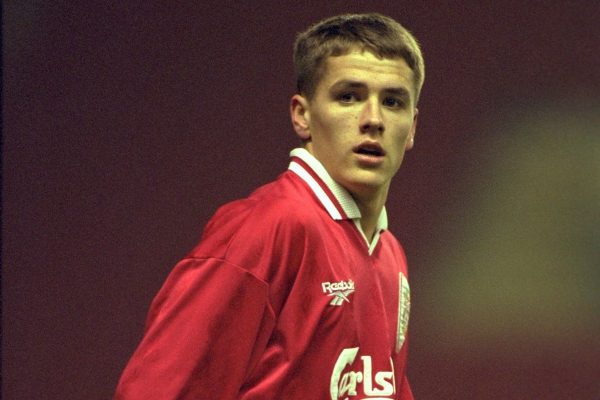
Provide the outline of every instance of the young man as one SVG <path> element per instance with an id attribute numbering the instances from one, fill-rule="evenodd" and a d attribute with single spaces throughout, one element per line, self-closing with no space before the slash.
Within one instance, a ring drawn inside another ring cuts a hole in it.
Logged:
<path id="1" fill-rule="evenodd" d="M 258 189 L 250 197 L 222 206 L 207 225 L 199 245 L 177 265 L 152 303 L 143 339 L 124 372 L 117 389 L 116 399 L 405 399 L 413 399 L 406 377 L 407 333 L 410 300 L 405 256 L 395 237 L 387 230 L 387 215 L 384 207 L 391 181 L 401 164 L 405 151 L 413 146 L 417 116 L 416 104 L 425 74 L 421 53 L 414 37 L 395 21 L 378 14 L 338 16 L 322 21 L 298 36 L 294 51 L 299 91 L 291 99 L 291 120 L 303 146 L 292 151 L 289 169 L 275 181 Z"/>

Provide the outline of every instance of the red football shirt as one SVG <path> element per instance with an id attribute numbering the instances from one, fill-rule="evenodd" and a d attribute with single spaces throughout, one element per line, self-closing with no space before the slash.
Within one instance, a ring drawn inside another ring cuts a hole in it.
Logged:
<path id="1" fill-rule="evenodd" d="M 379 219 L 377 233 L 370 244 L 359 227 L 360 212 L 350 194 L 329 176 L 322 165 L 304 149 L 294 149 L 289 169 L 275 181 L 260 188 L 248 197 L 222 206 L 206 226 L 199 244 L 174 269 L 152 303 L 143 339 L 128 364 L 118 385 L 116 399 L 138 400 L 159 399 L 287 399 L 398 399 L 409 400 L 413 398 L 405 375 L 407 354 L 406 335 L 410 304 L 405 256 L 398 242 L 388 230 L 385 208 Z"/>

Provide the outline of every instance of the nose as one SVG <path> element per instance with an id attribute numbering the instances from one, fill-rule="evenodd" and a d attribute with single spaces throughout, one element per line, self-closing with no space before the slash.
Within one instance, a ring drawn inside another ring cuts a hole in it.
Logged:
<path id="1" fill-rule="evenodd" d="M 360 129 L 362 133 L 380 134 L 384 131 L 384 127 L 383 118 L 380 105 L 378 100 L 373 99 L 366 102 L 364 107 L 361 113 L 360 120 Z"/>

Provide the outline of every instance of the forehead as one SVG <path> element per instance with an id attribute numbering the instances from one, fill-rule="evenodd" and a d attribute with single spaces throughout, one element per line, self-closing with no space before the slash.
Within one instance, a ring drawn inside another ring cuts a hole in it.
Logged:
<path id="1" fill-rule="evenodd" d="M 354 49 L 344 55 L 328 57 L 325 62 L 323 74 L 318 86 L 324 89 L 333 86 L 336 82 L 344 80 L 359 81 L 371 86 L 398 87 L 402 87 L 414 94 L 414 87 L 413 82 L 414 76 L 413 72 L 403 58 L 381 58 L 367 50 Z"/>

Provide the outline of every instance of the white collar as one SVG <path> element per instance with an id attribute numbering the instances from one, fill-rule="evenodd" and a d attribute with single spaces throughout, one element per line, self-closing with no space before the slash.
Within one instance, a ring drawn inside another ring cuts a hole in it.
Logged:
<path id="1" fill-rule="evenodd" d="M 357 227 L 362 234 L 370 248 L 371 253 L 377 242 L 381 231 L 387 229 L 388 225 L 387 213 L 385 207 L 383 207 L 378 219 L 376 229 L 376 233 L 371 243 L 368 242 L 360 224 L 361 213 L 352 195 L 342 186 L 333 179 L 326 170 L 322 163 L 304 148 L 295 148 L 290 153 L 291 160 L 288 169 L 295 173 L 306 182 L 320 202 L 334 220 L 350 219 L 354 221 Z"/>

